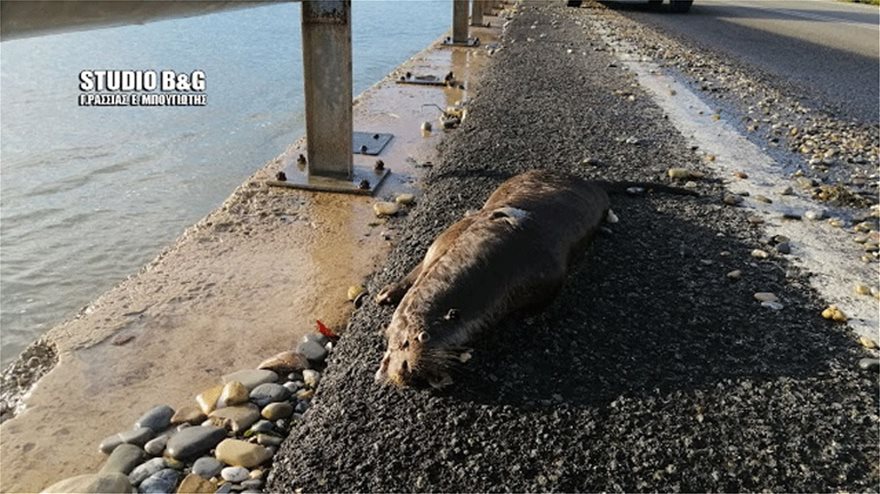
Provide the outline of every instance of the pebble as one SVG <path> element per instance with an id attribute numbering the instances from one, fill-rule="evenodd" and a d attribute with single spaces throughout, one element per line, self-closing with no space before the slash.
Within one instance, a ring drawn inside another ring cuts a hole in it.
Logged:
<path id="1" fill-rule="evenodd" d="M 204 414 L 208 415 L 216 408 L 216 404 L 223 390 L 223 386 L 221 384 L 220 386 L 216 386 L 204 391 L 196 396 L 195 400 Z"/>
<path id="2" fill-rule="evenodd" d="M 214 492 L 217 494 L 226 494 L 231 493 L 233 488 L 233 484 L 229 483 L 224 483 L 223 485 L 219 486 L 217 490 Z"/>
<path id="3" fill-rule="evenodd" d="M 137 429 L 121 432 L 113 435 L 106 438 L 100 443 L 99 448 L 104 454 L 109 454 L 118 446 L 124 443 L 142 446 L 153 437 L 154 433 L 150 428 L 143 427 Z"/>
<path id="4" fill-rule="evenodd" d="M 183 471 L 187 466 L 187 464 L 179 460 L 175 459 L 171 457 L 164 457 L 165 463 L 168 468 L 174 468 L 172 469 Z"/>
<path id="5" fill-rule="evenodd" d="M 241 486 L 247 490 L 257 490 L 261 488 L 264 482 L 260 479 L 249 479 L 241 482 Z"/>
<path id="6" fill-rule="evenodd" d="M 314 342 L 322 346 L 327 345 L 325 344 L 331 341 L 327 337 L 320 333 L 316 332 L 311 332 L 313 333 L 308 333 L 303 337 L 302 341 L 309 341 Z"/>
<path id="7" fill-rule="evenodd" d="M 206 452 L 215 446 L 226 437 L 226 431 L 222 428 L 211 426 L 192 426 L 176 433 L 169 440 L 166 447 L 168 455 L 174 458 L 183 460 L 199 456 Z"/>
<path id="8" fill-rule="evenodd" d="M 295 409 L 294 408 L 295 413 L 303 414 L 304 413 L 308 410 L 309 406 L 308 402 L 306 401 L 300 401 L 296 404 Z"/>
<path id="9" fill-rule="evenodd" d="M 769 308 L 773 310 L 780 310 L 784 308 L 783 304 L 780 303 L 776 301 L 764 301 L 766 302 L 761 302 L 761 306 Z"/>
<path id="10" fill-rule="evenodd" d="M 675 167 L 667 169 L 667 174 L 669 178 L 686 180 L 689 179 L 696 179 L 703 178 L 704 174 L 703 173 L 679 167 Z"/>
<path id="11" fill-rule="evenodd" d="M 746 179 L 749 177 L 748 176 L 745 172 L 741 171 L 736 171 L 732 174 L 736 177 L 740 179 Z"/>
<path id="12" fill-rule="evenodd" d="M 112 452 L 98 473 L 119 473 L 127 475 L 138 465 L 142 463 L 145 459 L 144 451 L 140 448 L 132 444 L 119 444 Z"/>
<path id="13" fill-rule="evenodd" d="M 824 219 L 824 211 L 808 210 L 803 215 L 804 218 L 811 220 L 820 220 Z"/>
<path id="14" fill-rule="evenodd" d="M 170 422 L 174 425 L 186 424 L 190 424 L 194 425 L 203 422 L 207 417 L 200 408 L 192 406 L 188 406 L 178 409 L 176 412 L 171 418 Z"/>
<path id="15" fill-rule="evenodd" d="M 751 251 L 751 256 L 757 258 L 761 259 L 765 259 L 769 257 L 769 253 L 761 249 L 755 249 Z"/>
<path id="16" fill-rule="evenodd" d="M 271 431 L 275 428 L 272 422 L 268 420 L 260 420 L 252 426 L 250 430 L 254 432 L 266 432 Z"/>
<path id="17" fill-rule="evenodd" d="M 250 479 L 262 479 L 264 474 L 263 470 L 257 469 L 255 469 L 251 471 L 250 475 Z"/>
<path id="18" fill-rule="evenodd" d="M 314 370 L 304 370 L 302 374 L 305 385 L 311 388 L 315 388 L 318 386 L 321 376 L 319 372 Z"/>
<path id="19" fill-rule="evenodd" d="M 283 438 L 278 437 L 266 434 L 259 434 L 257 437 L 257 443 L 264 446 L 280 446 L 283 441 Z"/>
<path id="20" fill-rule="evenodd" d="M 756 300 L 761 302 L 778 301 L 778 297 L 774 293 L 768 292 L 758 292 L 753 295 Z"/>
<path id="21" fill-rule="evenodd" d="M 153 456 L 161 456 L 165 449 L 170 436 L 167 435 L 163 435 L 158 437 L 151 440 L 144 445 L 144 450 L 149 454 Z"/>
<path id="22" fill-rule="evenodd" d="M 785 186 L 779 193 L 784 196 L 789 196 L 794 194 L 794 189 L 790 186 Z"/>
<path id="23" fill-rule="evenodd" d="M 309 368 L 309 363 L 306 357 L 294 351 L 285 351 L 263 361 L 258 367 L 260 369 L 270 370 L 279 374 L 288 374 L 292 372 L 298 372 Z"/>
<path id="24" fill-rule="evenodd" d="M 326 348 L 320 344 L 314 341 L 303 341 L 297 346 L 297 351 L 302 354 L 311 362 L 320 362 L 324 360 L 327 354 Z"/>
<path id="25" fill-rule="evenodd" d="M 392 216 L 396 215 L 399 211 L 399 206 L 396 202 L 391 202 L 382 201 L 373 204 L 373 209 L 377 217 L 388 216 Z"/>
<path id="26" fill-rule="evenodd" d="M 759 202 L 770 204 L 772 204 L 773 201 L 769 198 L 763 195 L 758 194 L 754 198 L 755 200 Z"/>
<path id="27" fill-rule="evenodd" d="M 875 371 L 880 370 L 880 359 L 874 358 L 867 358 L 867 357 L 859 360 L 858 364 L 859 368 L 864 370 Z"/>
<path id="28" fill-rule="evenodd" d="M 169 405 L 158 405 L 148 411 L 138 419 L 134 425 L 135 430 L 136 429 L 145 427 L 150 429 L 155 433 L 163 431 L 170 426 L 170 418 L 174 415 L 174 411 Z"/>
<path id="29" fill-rule="evenodd" d="M 421 125 L 421 130 L 425 132 L 431 132 L 432 128 L 432 125 L 430 121 L 424 121 Z"/>
<path id="30" fill-rule="evenodd" d="M 244 385 L 249 391 L 261 384 L 268 383 L 273 383 L 278 381 L 278 374 L 270 370 L 258 369 L 245 369 L 223 376 L 222 381 L 226 383 L 233 381 L 238 381 Z"/>
<path id="31" fill-rule="evenodd" d="M 741 278 L 742 274 L 741 270 L 735 270 L 731 271 L 726 274 L 727 278 L 728 278 L 732 280 L 738 280 Z"/>
<path id="32" fill-rule="evenodd" d="M 876 342 L 872 339 L 866 336 L 860 336 L 859 339 L 859 343 L 864 347 L 868 349 L 877 349 L 878 347 Z"/>
<path id="33" fill-rule="evenodd" d="M 261 414 L 265 419 L 273 421 L 280 419 L 287 418 L 293 413 L 293 406 L 285 402 L 279 403 L 271 403 L 262 409 Z"/>
<path id="34" fill-rule="evenodd" d="M 402 205 L 410 205 L 414 202 L 415 196 L 409 193 L 401 193 L 395 197 L 395 202 Z"/>
<path id="35" fill-rule="evenodd" d="M 196 460 L 192 467 L 192 472 L 204 478 L 209 479 L 218 475 L 223 468 L 223 464 L 215 458 L 206 456 Z"/>
<path id="36" fill-rule="evenodd" d="M 245 403 L 249 400 L 249 396 L 248 389 L 245 385 L 238 381 L 230 381 L 225 384 L 216 404 L 216 408 L 223 408 L 238 405 Z"/>
<path id="37" fill-rule="evenodd" d="M 586 157 L 588 158 L 584 158 L 581 162 L 582 165 L 591 166 L 598 166 L 602 163 L 601 162 L 598 158 L 594 157 Z"/>
<path id="38" fill-rule="evenodd" d="M 791 250 L 790 244 L 787 242 L 783 242 L 778 244 L 775 246 L 776 251 L 782 254 L 790 254 Z"/>
<path id="39" fill-rule="evenodd" d="M 755 225 L 759 224 L 763 224 L 765 220 L 761 216 L 757 215 L 750 215 L 747 219 L 747 221 L 751 224 L 755 224 Z"/>
<path id="40" fill-rule="evenodd" d="M 290 394 L 296 393 L 300 388 L 301 387 L 294 382 L 290 381 L 287 382 L 282 385 L 292 393 Z"/>
<path id="41" fill-rule="evenodd" d="M 734 205 L 740 204 L 743 200 L 742 196 L 734 194 L 725 194 L 722 199 L 725 204 L 733 206 Z"/>
<path id="42" fill-rule="evenodd" d="M 312 389 L 300 389 L 295 395 L 298 400 L 310 400 L 314 395 L 314 390 Z"/>
<path id="43" fill-rule="evenodd" d="M 250 400 L 262 408 L 270 403 L 285 401 L 291 393 L 283 386 L 276 383 L 264 383 L 253 389 L 250 394 Z M 303 373 L 312 372 L 316 372 L 309 370 L 304 370 Z"/>
<path id="44" fill-rule="evenodd" d="M 222 469 L 220 474 L 223 479 L 229 482 L 233 482 L 237 483 L 249 479 L 249 475 L 250 473 L 248 469 L 240 466 L 230 466 Z"/>
<path id="45" fill-rule="evenodd" d="M 854 288 L 855 293 L 859 295 L 871 295 L 871 288 L 866 285 L 862 283 L 857 283 Z"/>
<path id="46" fill-rule="evenodd" d="M 251 468 L 260 465 L 270 458 L 271 454 L 265 447 L 236 439 L 225 439 L 216 448 L 215 455 L 218 460 L 230 465 Z"/>
<path id="47" fill-rule="evenodd" d="M 215 492 L 217 488 L 216 484 L 206 478 L 195 473 L 190 473 L 182 481 L 176 492 L 179 494 L 211 494 Z"/>
<path id="48" fill-rule="evenodd" d="M 174 492 L 181 473 L 173 469 L 163 469 L 147 478 L 139 486 L 139 492 L 146 494 L 162 494 Z"/>
<path id="49" fill-rule="evenodd" d="M 156 473 L 166 468 L 165 462 L 163 458 L 154 458 L 134 468 L 129 474 L 128 478 L 132 485 L 138 486 L 142 481 Z"/>
<path id="50" fill-rule="evenodd" d="M 44 493 L 118 493 L 122 492 L 127 493 L 132 491 L 132 486 L 127 476 L 116 472 L 107 472 L 103 473 L 80 475 L 62 480 L 53 484 L 42 491 Z"/>
<path id="51" fill-rule="evenodd" d="M 838 308 L 834 305 L 830 305 L 829 307 L 823 310 L 821 314 L 823 318 L 835 321 L 836 322 L 847 322 L 847 316 Z"/>
<path id="52" fill-rule="evenodd" d="M 233 432 L 242 432 L 247 429 L 257 421 L 260 417 L 260 413 L 259 409 L 251 405 L 245 406 L 235 406 L 216 410 L 210 414 L 209 418 L 213 425 L 224 428 Z"/>

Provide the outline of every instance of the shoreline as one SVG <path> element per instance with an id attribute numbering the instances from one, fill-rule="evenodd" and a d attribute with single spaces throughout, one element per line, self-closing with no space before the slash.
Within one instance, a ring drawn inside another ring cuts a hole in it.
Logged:
<path id="1" fill-rule="evenodd" d="M 145 409 L 161 401 L 176 406 L 189 401 L 220 373 L 254 366 L 261 360 L 291 347 L 314 327 L 315 318 L 341 332 L 353 307 L 345 295 L 348 286 L 360 284 L 375 269 L 396 236 L 396 219 L 376 219 L 371 204 L 405 192 L 419 196 L 418 185 L 423 169 L 417 165 L 433 161 L 443 130 L 423 135 L 419 126 L 425 119 L 436 123 L 437 111 L 422 109 L 423 103 L 446 107 L 468 96 L 486 57 L 484 47 L 475 58 L 441 46 L 435 41 L 353 99 L 355 130 L 392 132 L 396 136 L 379 157 L 355 155 L 355 165 L 370 166 L 380 157 L 392 173 L 373 198 L 293 191 L 265 186 L 265 182 L 302 151 L 304 136 L 292 144 L 279 156 L 260 167 L 217 208 L 188 229 L 147 264 L 31 345 L 3 371 L 3 401 L 17 413 L 0 424 L 4 439 L 2 447 L 5 471 L 2 492 L 42 489 L 60 478 L 95 470 L 104 457 L 94 449 L 99 439 L 131 422 L 130 409 Z M 395 85 L 395 81 L 402 72 L 446 74 L 450 69 L 466 82 L 466 90 Z M 100 431 L 94 431 L 89 422 L 99 417 Z"/>

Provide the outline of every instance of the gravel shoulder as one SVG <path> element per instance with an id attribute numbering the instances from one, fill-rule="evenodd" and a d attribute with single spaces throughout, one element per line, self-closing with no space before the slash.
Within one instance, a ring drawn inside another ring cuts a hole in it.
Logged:
<path id="1" fill-rule="evenodd" d="M 656 195 L 645 198 L 613 197 L 614 208 L 622 221 L 597 240 L 553 304 L 538 314 L 510 319 L 476 341 L 473 360 L 458 370 L 454 387 L 443 392 L 381 388 L 371 381 L 385 344 L 380 334 L 394 310 L 368 303 L 355 312 L 331 360 L 311 409 L 282 446 L 267 487 L 273 491 L 701 491 L 768 490 L 781 491 L 880 491 L 877 376 L 857 368 L 856 362 L 867 355 L 844 325 L 836 325 L 818 316 L 826 305 L 809 286 L 807 276 L 778 255 L 756 260 L 749 253 L 760 246 L 761 226 L 750 225 L 743 210 L 722 204 L 723 187 L 711 175 L 697 184 L 701 199 Z M 615 61 L 600 39 L 574 23 L 591 14 L 590 9 L 567 9 L 557 2 L 523 6 L 508 28 L 503 48 L 493 57 L 461 128 L 442 144 L 438 165 L 425 177 L 425 194 L 400 227 L 401 237 L 384 268 L 367 285 L 372 293 L 406 273 L 423 255 L 433 238 L 468 209 L 475 208 L 507 177 L 534 168 L 565 170 L 588 177 L 618 180 L 662 180 L 670 166 L 707 171 L 657 107 L 635 87 L 635 102 L 613 92 L 633 84 L 633 75 L 608 68 Z M 773 292 L 786 302 L 784 310 L 772 311 L 753 299 L 754 292 Z M 733 283 L 724 274 L 741 269 L 742 279 Z M 600 161 L 596 167 L 580 164 L 587 157 Z"/>

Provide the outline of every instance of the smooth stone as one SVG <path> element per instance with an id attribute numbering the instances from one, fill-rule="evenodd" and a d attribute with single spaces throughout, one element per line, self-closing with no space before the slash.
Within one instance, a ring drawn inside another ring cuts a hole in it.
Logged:
<path id="1" fill-rule="evenodd" d="M 172 457 L 168 456 L 169 457 L 164 457 L 165 463 L 168 468 L 172 468 L 176 470 L 184 470 L 188 465 L 182 461 L 176 459 Z"/>
<path id="2" fill-rule="evenodd" d="M 268 383 L 275 383 L 278 379 L 278 375 L 273 371 L 262 369 L 245 369 L 223 376 L 222 381 L 226 383 L 233 381 L 241 382 L 249 391 L 261 384 Z"/>
<path id="3" fill-rule="evenodd" d="M 297 351 L 302 354 L 311 362 L 320 362 L 324 360 L 327 354 L 327 352 L 324 346 L 314 341 L 301 341 L 297 347 Z"/>
<path id="4" fill-rule="evenodd" d="M 199 424 L 208 418 L 199 407 L 187 406 L 177 410 L 171 418 L 171 424 L 176 425 L 186 424 L 195 425 Z"/>
<path id="5" fill-rule="evenodd" d="M 294 351 L 287 351 L 278 354 L 270 358 L 263 361 L 258 367 L 259 369 L 270 370 L 280 375 L 294 372 L 298 372 L 309 368 L 309 363 L 306 357 Z"/>
<path id="6" fill-rule="evenodd" d="M 742 274 L 741 270 L 734 270 L 729 272 L 725 275 L 730 279 L 735 280 L 741 279 Z"/>
<path id="7" fill-rule="evenodd" d="M 213 457 L 206 456 L 200 458 L 195 461 L 192 467 L 192 472 L 204 478 L 209 479 L 218 475 L 223 468 L 223 464 Z"/>
<path id="8" fill-rule="evenodd" d="M 151 440 L 144 445 L 144 450 L 149 454 L 153 456 L 161 456 L 165 449 L 170 436 L 163 435 L 158 437 Z"/>
<path id="9" fill-rule="evenodd" d="M 274 428 L 273 423 L 267 420 L 260 420 L 252 426 L 250 430 L 256 432 L 265 432 L 272 431 Z"/>
<path id="10" fill-rule="evenodd" d="M 761 259 L 765 259 L 769 257 L 769 253 L 761 249 L 753 249 L 750 256 Z"/>
<path id="11" fill-rule="evenodd" d="M 129 474 L 128 479 L 132 485 L 136 486 L 138 485 L 147 478 L 167 467 L 163 458 L 154 458 L 134 468 Z"/>
<path id="12" fill-rule="evenodd" d="M 217 402 L 223 390 L 223 386 L 219 385 L 208 389 L 196 396 L 196 401 L 203 413 L 206 415 L 210 414 L 216 407 Z"/>
<path id="13" fill-rule="evenodd" d="M 309 369 L 310 370 L 304 370 L 302 374 L 304 383 L 311 388 L 316 388 L 320 380 L 321 374 L 317 371 Z"/>
<path id="14" fill-rule="evenodd" d="M 115 448 L 121 444 L 133 444 L 138 446 L 142 446 L 153 437 L 154 433 L 152 429 L 145 427 L 119 433 L 104 439 L 99 445 L 99 449 L 106 454 L 110 454 Z"/>
<path id="15" fill-rule="evenodd" d="M 257 437 L 257 443 L 264 446 L 280 446 L 283 441 L 283 438 L 273 436 L 266 434 L 259 434 Z"/>
<path id="16" fill-rule="evenodd" d="M 790 254 L 791 250 L 790 244 L 787 242 L 783 242 L 778 244 L 775 246 L 776 251 L 782 254 Z"/>
<path id="17" fill-rule="evenodd" d="M 307 411 L 309 407 L 309 403 L 306 401 L 300 401 L 296 404 L 295 409 L 294 408 L 295 413 L 303 414 Z"/>
<path id="18" fill-rule="evenodd" d="M 233 488 L 233 484 L 229 483 L 225 483 L 219 487 L 215 492 L 217 494 L 227 494 L 232 492 Z"/>
<path id="19" fill-rule="evenodd" d="M 811 220 L 820 220 L 824 219 L 825 216 L 823 211 L 807 210 L 803 215 L 804 218 Z"/>
<path id="20" fill-rule="evenodd" d="M 283 386 L 292 394 L 297 392 L 300 388 L 295 382 L 289 381 L 283 384 Z"/>
<path id="21" fill-rule="evenodd" d="M 758 292 L 754 294 L 754 297 L 757 301 L 764 302 L 778 301 L 778 297 L 774 293 L 768 292 Z"/>
<path id="22" fill-rule="evenodd" d="M 216 491 L 217 487 L 215 483 L 195 473 L 189 473 L 183 480 L 177 490 L 177 494 L 212 494 Z"/>
<path id="23" fill-rule="evenodd" d="M 249 398 L 248 388 L 245 385 L 238 381 L 230 381 L 225 384 L 220 396 L 217 401 L 217 408 L 239 405 L 247 402 Z"/>
<path id="24" fill-rule="evenodd" d="M 860 369 L 871 371 L 875 371 L 880 370 L 880 359 L 874 358 L 863 358 L 859 360 L 858 365 Z"/>
<path id="25" fill-rule="evenodd" d="M 405 205 L 409 205 L 413 203 L 415 196 L 409 193 L 403 193 L 396 196 L 395 201 L 399 204 Z"/>
<path id="26" fill-rule="evenodd" d="M 212 412 L 209 418 L 213 424 L 219 427 L 223 427 L 234 432 L 238 432 L 246 430 L 260 418 L 260 412 L 258 408 L 249 405 L 247 406 L 236 406 L 219 409 Z"/>
<path id="27" fill-rule="evenodd" d="M 276 383 L 266 383 L 258 386 L 251 391 L 250 396 L 250 400 L 261 407 L 265 406 L 270 403 L 285 401 L 291 393 L 283 386 Z M 309 372 L 314 372 L 316 371 L 305 370 L 304 373 Z"/>
<path id="28" fill-rule="evenodd" d="M 225 480 L 229 482 L 241 482 L 248 479 L 250 473 L 248 469 L 240 466 L 232 466 L 223 468 L 220 475 Z"/>
<path id="29" fill-rule="evenodd" d="M 250 479 L 262 479 L 264 474 L 263 470 L 257 469 L 255 469 L 250 472 L 249 478 L 250 476 Z"/>
<path id="30" fill-rule="evenodd" d="M 251 489 L 256 490 L 261 488 L 264 482 L 260 479 L 247 479 L 249 480 L 242 481 L 240 485 L 247 490 L 247 489 Z"/>
<path id="31" fill-rule="evenodd" d="M 176 433 L 170 439 L 167 444 L 166 450 L 169 455 L 174 458 L 184 460 L 201 455 L 215 446 L 226 437 L 226 431 L 222 428 L 210 426 L 192 426 Z"/>
<path id="32" fill-rule="evenodd" d="M 48 487 L 41 492 L 45 493 L 127 493 L 132 491 L 132 486 L 127 476 L 123 474 L 115 472 L 104 472 L 104 473 L 80 475 L 62 480 Z"/>
<path id="33" fill-rule="evenodd" d="M 235 439 L 225 439 L 216 448 L 215 456 L 221 461 L 227 464 L 235 466 L 242 466 L 248 468 L 256 467 L 271 458 L 271 453 L 263 446 Z"/>
<path id="34" fill-rule="evenodd" d="M 373 204 L 373 209 L 377 217 L 387 216 L 391 216 L 396 215 L 399 211 L 399 205 L 394 202 L 383 202 L 385 201 Z"/>
<path id="35" fill-rule="evenodd" d="M 184 429 L 192 426 L 194 424 L 187 423 L 186 422 L 179 424 L 175 429 L 176 431 L 180 431 Z M 199 413 L 201 413 L 200 410 Z"/>
<path id="36" fill-rule="evenodd" d="M 290 421 L 286 419 L 280 419 L 275 422 L 276 429 L 277 427 L 279 430 L 286 431 L 290 425 Z M 295 420 L 297 417 L 297 413 L 292 416 Z M 298 420 L 301 420 L 301 416 L 302 415 L 298 416 L 300 417 Z"/>
<path id="37" fill-rule="evenodd" d="M 293 413 L 293 406 L 285 402 L 281 402 L 279 403 L 272 403 L 263 408 L 261 414 L 265 419 L 273 421 L 280 419 L 287 418 Z"/>
<path id="38" fill-rule="evenodd" d="M 137 420 L 134 426 L 135 429 L 146 427 L 152 429 L 156 433 L 163 431 L 171 425 L 170 421 L 175 412 L 169 405 L 158 405 L 148 411 Z"/>
<path id="39" fill-rule="evenodd" d="M 769 308 L 773 310 L 781 310 L 785 307 L 780 303 L 776 301 L 763 301 L 765 302 L 761 302 L 761 306 L 764 307 Z"/>
<path id="40" fill-rule="evenodd" d="M 173 469 L 168 468 L 160 471 L 143 480 L 139 487 L 139 492 L 146 494 L 162 494 L 174 492 L 181 473 Z"/>
<path id="41" fill-rule="evenodd" d="M 98 473 L 120 473 L 127 476 L 135 467 L 143 462 L 146 457 L 143 450 L 138 446 L 131 444 L 119 444 L 112 452 Z"/>
<path id="42" fill-rule="evenodd" d="M 313 397 L 315 392 L 314 389 L 307 389 L 303 388 L 305 389 L 300 389 L 295 395 L 298 400 L 309 400 Z"/>
<path id="43" fill-rule="evenodd" d="M 330 341 L 326 336 L 318 332 L 313 332 L 305 334 L 302 341 L 312 341 L 317 343 L 322 346 L 323 346 Z"/>

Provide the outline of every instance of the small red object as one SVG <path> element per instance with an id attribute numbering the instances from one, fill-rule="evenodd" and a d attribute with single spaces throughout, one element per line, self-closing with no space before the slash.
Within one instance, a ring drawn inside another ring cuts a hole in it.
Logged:
<path id="1" fill-rule="evenodd" d="M 316 320 L 318 332 L 330 339 L 337 339 L 338 337 L 334 332 L 320 321 L 321 320 Z"/>

